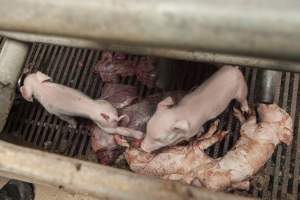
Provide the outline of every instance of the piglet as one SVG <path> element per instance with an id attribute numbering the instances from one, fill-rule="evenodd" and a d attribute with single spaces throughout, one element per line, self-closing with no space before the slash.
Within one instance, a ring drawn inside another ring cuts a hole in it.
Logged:
<path id="1" fill-rule="evenodd" d="M 92 120 L 99 127 L 108 133 L 115 133 L 127 136 L 133 136 L 131 137 L 141 138 L 143 134 L 142 132 L 128 129 L 130 128 L 121 127 L 117 127 L 118 122 L 122 119 L 128 117 L 124 115 L 119 117 L 116 109 L 108 101 L 102 100 L 94 100 L 82 93 L 74 89 L 58 84 L 52 82 L 50 77 L 38 71 L 38 72 L 30 74 L 26 77 L 24 81 L 24 85 L 20 87 L 20 91 L 22 95 L 27 101 L 31 102 L 33 101 L 33 97 L 39 101 L 48 112 L 57 116 L 61 119 L 68 122 L 71 126 L 76 127 L 76 122 L 73 117 L 75 116 L 88 118 Z"/>
<path id="2" fill-rule="evenodd" d="M 151 176 L 155 176 L 170 180 L 178 181 L 200 187 L 204 187 L 215 190 L 234 189 L 238 189 L 249 190 L 251 177 L 257 173 L 265 164 L 269 160 L 276 148 L 280 143 L 291 144 L 293 139 L 293 128 L 292 119 L 288 113 L 275 104 L 259 104 L 257 108 L 257 113 L 252 112 L 250 117 L 246 120 L 244 116 L 240 111 L 236 109 L 234 114 L 242 123 L 240 131 L 240 137 L 231 149 L 223 157 L 213 158 L 207 155 L 205 151 L 208 147 L 222 140 L 228 132 L 218 130 L 218 120 L 211 125 L 206 133 L 185 145 L 177 145 L 165 148 L 152 153 L 147 153 L 141 150 L 138 146 L 131 144 L 118 136 L 115 137 L 117 143 L 127 148 L 125 153 L 125 157 L 130 167 L 130 169 L 137 173 Z M 256 115 L 260 117 L 258 122 Z"/>
<path id="3" fill-rule="evenodd" d="M 142 143 L 141 148 L 147 152 L 151 152 L 165 146 L 174 145 L 182 141 L 187 140 L 199 133 L 204 123 L 220 115 L 234 98 L 240 102 L 242 111 L 247 112 L 249 111 L 248 104 L 246 99 L 247 95 L 247 86 L 242 73 L 237 67 L 229 66 L 224 66 L 214 74 L 200 86 L 192 92 L 184 97 L 175 107 L 172 98 L 167 98 L 158 104 L 156 112 L 149 121 L 147 125 L 146 136 Z"/>

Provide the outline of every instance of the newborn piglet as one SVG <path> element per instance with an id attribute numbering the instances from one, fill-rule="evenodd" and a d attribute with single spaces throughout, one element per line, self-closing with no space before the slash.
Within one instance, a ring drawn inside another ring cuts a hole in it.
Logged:
<path id="1" fill-rule="evenodd" d="M 218 190 L 227 188 L 231 186 L 245 188 L 246 185 L 250 186 L 249 179 L 260 170 L 272 155 L 277 145 L 284 142 L 287 146 L 291 144 L 293 137 L 293 133 L 292 120 L 288 113 L 275 104 L 259 104 L 257 111 L 260 121 L 257 123 L 255 112 L 248 120 L 242 119 L 242 124 L 240 132 L 240 137 L 231 150 L 223 157 L 218 160 L 215 164 L 205 168 L 201 167 L 194 170 L 189 176 L 194 177 L 193 181 L 197 181 L 201 183 L 202 186 L 213 189 Z M 236 116 L 242 116 L 240 113 Z M 235 113 L 239 112 L 235 109 Z"/>
<path id="2" fill-rule="evenodd" d="M 128 145 L 123 140 L 118 140 L 118 143 L 125 146 L 129 146 L 124 154 L 131 169 L 138 173 L 170 180 L 175 180 L 194 185 L 200 187 L 204 187 L 215 190 L 222 190 L 231 188 L 242 189 L 249 189 L 250 184 L 249 179 L 260 170 L 272 155 L 277 145 L 282 142 L 288 145 L 292 144 L 292 119 L 285 111 L 275 104 L 267 105 L 262 103 L 258 107 L 258 114 L 261 120 L 257 124 L 255 112 L 247 121 L 238 110 L 235 110 L 235 115 L 242 120 L 242 126 L 240 132 L 240 137 L 236 143 L 229 152 L 222 157 L 215 159 L 208 156 L 204 151 L 208 147 L 216 142 L 221 141 L 227 132 L 217 131 L 217 121 L 212 125 L 206 134 L 204 134 L 199 138 L 185 146 L 179 146 L 167 147 L 155 153 L 146 153 L 139 148 Z"/>
<path id="3" fill-rule="evenodd" d="M 146 136 L 142 143 L 142 149 L 149 153 L 163 147 L 177 144 L 182 141 L 188 140 L 200 132 L 204 123 L 216 117 L 223 112 L 232 100 L 235 99 L 239 101 L 241 105 L 241 109 L 245 112 L 249 112 L 248 104 L 246 99 L 247 95 L 247 86 L 242 73 L 237 67 L 229 66 L 224 66 L 214 74 L 207 80 L 191 93 L 187 95 L 176 105 L 171 98 L 167 98 L 159 103 L 156 111 L 147 124 Z"/>
<path id="4" fill-rule="evenodd" d="M 223 139 L 227 132 L 225 131 L 218 131 L 218 125 L 219 121 L 217 119 L 210 127 L 206 134 L 203 134 L 201 137 L 187 145 L 179 145 L 171 147 L 167 147 L 154 153 L 148 153 L 142 150 L 138 145 L 127 142 L 123 137 L 115 137 L 118 144 L 128 148 L 125 153 L 126 159 L 130 167 L 130 169 L 137 173 L 151 176 L 155 176 L 172 180 L 176 178 L 177 179 L 182 178 L 189 174 L 196 168 L 200 166 L 205 166 L 209 163 L 215 162 L 215 160 L 207 155 L 204 150 L 215 143 Z"/>
<path id="5" fill-rule="evenodd" d="M 119 117 L 116 109 L 108 101 L 102 100 L 94 100 L 82 93 L 74 89 L 58 84 L 52 82 L 50 77 L 38 71 L 38 72 L 30 74 L 26 77 L 24 81 L 24 85 L 20 87 L 20 91 L 23 97 L 28 101 L 32 102 L 34 97 L 48 112 L 55 115 L 61 119 L 68 122 L 71 126 L 76 127 L 76 120 L 72 117 L 82 117 L 90 119 L 99 127 L 108 133 L 117 133 L 122 135 L 135 137 L 140 138 L 142 137 L 143 133 L 123 127 L 117 127 L 119 121 L 127 117 L 123 115 Z"/>

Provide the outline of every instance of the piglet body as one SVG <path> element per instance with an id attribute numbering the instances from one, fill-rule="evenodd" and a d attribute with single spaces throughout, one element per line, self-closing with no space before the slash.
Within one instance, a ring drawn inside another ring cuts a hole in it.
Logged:
<path id="1" fill-rule="evenodd" d="M 236 67 L 228 66 L 224 66 L 214 74 L 199 87 L 189 94 L 184 97 L 177 105 L 173 106 L 173 102 L 171 98 L 167 98 L 158 104 L 156 112 L 147 124 L 146 136 L 142 144 L 141 148 L 147 152 L 153 151 L 165 146 L 176 144 L 184 140 L 187 140 L 197 134 L 201 128 L 203 124 L 221 114 L 232 100 L 235 99 L 241 103 L 241 107 L 243 111 L 248 111 L 248 104 L 246 99 L 247 95 L 247 86 L 240 70 Z"/>
<path id="2" fill-rule="evenodd" d="M 22 96 L 28 101 L 33 101 L 34 96 L 43 106 L 48 112 L 57 116 L 63 120 L 69 122 L 72 126 L 76 126 L 76 121 L 72 117 L 76 116 L 88 118 L 95 122 L 96 125 L 109 133 L 118 133 L 129 136 L 128 135 L 132 134 L 136 137 L 141 138 L 141 133 L 133 130 L 130 133 L 128 129 L 122 129 L 122 127 L 117 127 L 118 122 L 123 116 L 119 117 L 116 109 L 107 101 L 103 100 L 99 100 L 95 101 L 86 95 L 74 89 L 58 84 L 51 82 L 51 78 L 44 74 L 40 72 L 36 72 L 27 76 L 24 81 L 24 85 L 20 88 Z M 119 132 L 116 131 L 117 128 Z"/>
<path id="3" fill-rule="evenodd" d="M 206 154 L 204 150 L 213 144 L 223 139 L 227 132 L 217 130 L 218 125 L 216 122 L 209 128 L 208 132 L 185 146 L 176 146 L 165 148 L 159 151 L 152 153 L 147 153 L 136 147 L 128 145 L 125 155 L 127 161 L 131 169 L 138 173 L 151 176 L 155 176 L 170 180 L 175 180 L 194 185 L 200 187 L 204 187 L 215 190 L 223 190 L 228 188 L 249 189 L 250 184 L 249 179 L 259 171 L 270 158 L 279 143 L 283 143 L 290 145 L 293 139 L 293 130 L 292 119 L 287 112 L 275 104 L 259 104 L 257 110 L 260 121 L 258 123 L 254 111 L 247 121 L 238 110 L 238 115 L 243 117 L 240 133 L 241 136 L 231 150 L 222 157 L 214 159 Z M 121 146 L 123 142 L 118 142 Z"/>

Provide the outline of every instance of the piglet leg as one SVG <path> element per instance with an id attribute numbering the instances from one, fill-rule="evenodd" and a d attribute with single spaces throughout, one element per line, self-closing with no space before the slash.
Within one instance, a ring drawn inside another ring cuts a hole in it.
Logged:
<path id="1" fill-rule="evenodd" d="M 240 122 L 242 125 L 246 120 L 246 118 L 245 117 L 240 110 L 234 107 L 233 110 L 233 114 Z"/>
<path id="2" fill-rule="evenodd" d="M 117 127 L 113 128 L 101 128 L 108 133 L 113 134 L 118 134 L 123 136 L 132 137 L 137 139 L 141 139 L 143 136 L 144 135 L 143 132 L 128 128 L 124 127 Z"/>
<path id="3" fill-rule="evenodd" d="M 57 116 L 57 117 L 64 121 L 67 121 L 65 122 L 69 123 L 70 127 L 72 128 L 76 128 L 77 127 L 77 123 L 75 119 L 71 117 L 66 115 L 60 115 L 62 114 L 58 115 Z"/>
<path id="4" fill-rule="evenodd" d="M 241 109 L 243 113 L 250 114 L 250 110 L 247 100 L 245 100 L 241 102 Z"/>
<path id="5" fill-rule="evenodd" d="M 220 122 L 220 120 L 216 119 L 218 120 L 216 120 L 210 125 L 209 129 L 206 133 L 199 137 L 199 140 L 206 139 L 212 137 L 214 133 L 218 130 L 218 126 Z"/>
<path id="6" fill-rule="evenodd" d="M 115 141 L 118 145 L 128 148 L 130 147 L 130 146 L 127 140 L 126 139 L 119 135 L 115 135 L 113 136 Z"/>
<path id="7" fill-rule="evenodd" d="M 228 131 L 219 131 L 209 138 L 207 138 L 196 143 L 196 145 L 199 149 L 204 150 L 211 146 L 212 145 L 220 141 L 227 135 Z"/>
<path id="8" fill-rule="evenodd" d="M 246 180 L 247 181 L 244 181 L 237 183 L 232 184 L 231 187 L 233 189 L 237 189 L 244 190 L 248 191 L 250 188 L 250 181 Z"/>

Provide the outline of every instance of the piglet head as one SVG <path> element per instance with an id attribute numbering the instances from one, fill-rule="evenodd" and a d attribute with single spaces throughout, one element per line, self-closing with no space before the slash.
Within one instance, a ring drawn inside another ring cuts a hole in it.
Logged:
<path id="1" fill-rule="evenodd" d="M 22 95 L 24 99 L 30 102 L 34 101 L 33 100 L 33 93 L 34 87 L 35 85 L 43 83 L 43 82 L 51 80 L 51 78 L 45 74 L 42 74 L 44 73 L 37 71 L 39 72 L 29 74 L 24 80 L 24 84 L 20 88 L 21 95 Z"/>
<path id="2" fill-rule="evenodd" d="M 280 141 L 288 145 L 292 142 L 293 136 L 293 129 L 292 120 L 289 114 L 284 110 L 277 105 L 275 104 L 259 104 L 257 110 L 260 118 L 262 122 L 266 122 L 279 125 L 280 129 L 278 129 L 278 137 Z"/>
<path id="3" fill-rule="evenodd" d="M 171 101 L 170 96 L 158 104 L 157 110 L 153 116 L 149 121 L 147 125 L 146 135 L 141 145 L 142 149 L 147 152 L 151 152 L 166 146 L 174 145 L 186 139 L 191 128 L 189 122 L 186 120 L 177 120 L 172 108 L 169 107 L 174 104 L 172 100 Z"/>

